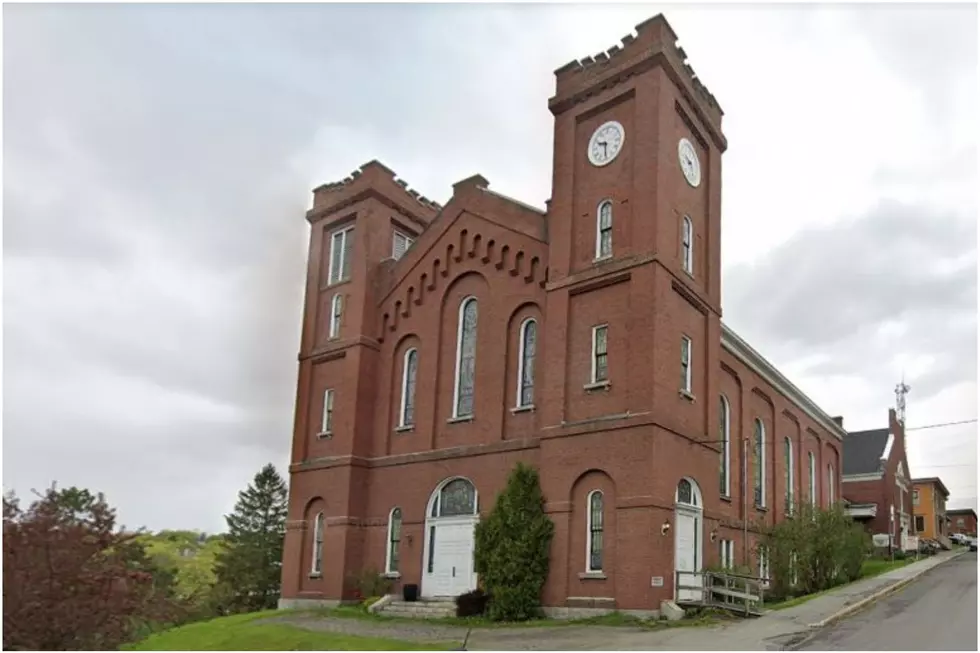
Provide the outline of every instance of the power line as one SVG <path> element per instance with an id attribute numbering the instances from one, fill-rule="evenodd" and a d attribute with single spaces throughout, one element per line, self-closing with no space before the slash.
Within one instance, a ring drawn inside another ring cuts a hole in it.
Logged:
<path id="1" fill-rule="evenodd" d="M 914 427 L 908 427 L 904 430 L 907 432 L 910 431 L 936 428 L 975 423 L 979 420 L 976 418 L 967 420 L 936 424 Z"/>

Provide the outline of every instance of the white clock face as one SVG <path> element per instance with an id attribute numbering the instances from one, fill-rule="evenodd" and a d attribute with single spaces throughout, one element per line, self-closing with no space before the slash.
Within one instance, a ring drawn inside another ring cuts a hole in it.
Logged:
<path id="1" fill-rule="evenodd" d="M 617 157 L 623 146 L 625 139 L 625 130 L 619 122 L 613 121 L 608 121 L 597 128 L 590 139 L 588 146 L 588 157 L 591 164 L 601 167 L 609 164 Z"/>
<path id="2" fill-rule="evenodd" d="M 695 149 L 691 142 L 686 138 L 682 138 L 678 145 L 678 154 L 679 164 L 684 175 L 688 183 L 693 187 L 698 187 L 701 181 L 701 172 L 700 163 Z"/>

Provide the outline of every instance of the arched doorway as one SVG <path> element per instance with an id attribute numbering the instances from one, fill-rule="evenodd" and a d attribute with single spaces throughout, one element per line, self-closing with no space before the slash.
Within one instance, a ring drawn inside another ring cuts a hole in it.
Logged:
<path id="1" fill-rule="evenodd" d="M 675 518 L 674 522 L 675 534 L 675 572 L 698 572 L 702 570 L 703 542 L 703 506 L 701 492 L 696 482 L 689 478 L 682 478 L 676 487 L 675 502 Z M 699 586 L 702 581 L 701 577 L 687 574 L 682 575 L 679 584 L 675 573 L 675 598 L 678 602 L 693 601 L 700 601 L 702 597 L 701 591 L 696 589 L 681 590 L 676 587 L 678 584 L 687 586 Z"/>
<path id="2" fill-rule="evenodd" d="M 423 551 L 422 595 L 429 597 L 454 597 L 477 588 L 477 577 L 474 567 L 475 524 L 479 521 L 477 494 L 475 487 L 468 479 L 457 477 L 444 480 L 431 495 L 426 511 L 425 540 Z"/>

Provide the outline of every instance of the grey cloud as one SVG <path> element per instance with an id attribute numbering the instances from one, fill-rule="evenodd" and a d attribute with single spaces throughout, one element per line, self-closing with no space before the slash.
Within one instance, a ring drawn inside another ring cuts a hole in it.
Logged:
<path id="1" fill-rule="evenodd" d="M 920 396 L 929 396 L 958 380 L 976 380 L 976 223 L 967 217 L 926 207 L 886 202 L 857 218 L 831 226 L 801 231 L 751 265 L 739 265 L 727 271 L 723 295 L 731 324 L 782 357 L 826 354 L 826 361 L 815 364 L 806 372 L 819 375 L 847 374 L 859 369 L 881 368 L 896 353 L 934 356 L 937 364 L 917 381 Z M 902 324 L 906 333 L 891 340 L 879 337 L 876 330 L 887 323 Z"/>

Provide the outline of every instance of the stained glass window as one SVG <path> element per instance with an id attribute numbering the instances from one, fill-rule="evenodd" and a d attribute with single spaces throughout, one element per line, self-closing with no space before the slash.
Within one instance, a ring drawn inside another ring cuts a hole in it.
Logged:
<path id="1" fill-rule="evenodd" d="M 398 573 L 399 563 L 399 552 L 400 534 L 402 517 L 400 508 L 395 508 L 391 514 L 389 522 L 389 547 L 388 564 L 387 573 Z"/>
<path id="2" fill-rule="evenodd" d="M 534 386 L 534 364 L 536 345 L 536 321 L 529 320 L 524 323 L 521 335 L 521 348 L 519 402 L 518 406 L 529 406 L 533 404 Z"/>
<path id="3" fill-rule="evenodd" d="M 324 516 L 322 511 L 315 516 L 313 534 L 313 545 L 311 569 L 311 574 L 318 574 L 322 573 L 323 550 L 324 536 Z"/>
<path id="4" fill-rule="evenodd" d="M 403 396 L 402 405 L 401 426 L 406 426 L 414 424 L 414 403 L 416 382 L 418 361 L 418 351 L 415 349 L 411 349 L 405 354 L 403 376 Z"/>
<path id="5" fill-rule="evenodd" d="M 754 464 L 754 492 L 755 504 L 758 506 L 764 506 L 764 454 L 765 438 L 764 427 L 760 419 L 755 419 Z"/>
<path id="6" fill-rule="evenodd" d="M 786 489 L 785 496 L 787 513 L 791 514 L 793 510 L 794 492 L 794 487 L 792 453 L 792 442 L 788 436 L 784 440 L 784 447 L 785 481 Z"/>
<path id="7" fill-rule="evenodd" d="M 469 298 L 464 302 L 461 313 L 461 320 L 458 344 L 458 380 L 455 417 L 468 416 L 473 415 L 473 407 L 477 326 L 477 302 L 475 298 Z"/>
<path id="8" fill-rule="evenodd" d="M 432 517 L 445 517 L 471 515 L 476 514 L 476 495 L 474 486 L 468 481 L 464 479 L 454 479 L 444 486 L 440 492 L 432 512 Z"/>
<path id="9" fill-rule="evenodd" d="M 721 395 L 719 409 L 719 419 L 721 452 L 720 457 L 720 491 L 722 496 L 729 496 L 730 491 L 729 484 L 729 457 L 730 435 L 730 420 L 729 405 L 725 397 Z"/>
<path id="10" fill-rule="evenodd" d="M 588 571 L 602 571 L 603 535 L 603 497 L 602 493 L 598 491 L 594 491 L 589 496 L 589 550 Z"/>
<path id="11" fill-rule="evenodd" d="M 692 485 L 688 479 L 681 479 L 677 487 L 677 503 L 689 505 L 698 505 L 694 494 Z"/>

